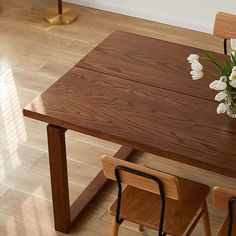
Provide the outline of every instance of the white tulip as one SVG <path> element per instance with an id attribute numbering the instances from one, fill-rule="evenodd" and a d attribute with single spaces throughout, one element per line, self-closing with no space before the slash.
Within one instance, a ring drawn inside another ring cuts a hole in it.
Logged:
<path id="1" fill-rule="evenodd" d="M 232 71 L 236 71 L 236 67 L 235 65 L 232 69 Z"/>
<path id="2" fill-rule="evenodd" d="M 192 64 L 191 65 L 192 70 L 195 71 L 199 72 L 203 70 L 203 66 L 201 64 L 198 60 L 194 60 Z"/>
<path id="3" fill-rule="evenodd" d="M 220 79 L 220 81 L 227 82 L 227 76 L 221 76 Z"/>
<path id="4" fill-rule="evenodd" d="M 217 108 L 217 112 L 218 114 L 225 113 L 226 109 L 227 111 L 227 107 L 224 103 L 220 103 L 218 107 Z"/>
<path id="5" fill-rule="evenodd" d="M 232 72 L 229 78 L 231 80 L 236 80 L 236 71 L 232 71 Z"/>
<path id="6" fill-rule="evenodd" d="M 231 80 L 229 84 L 234 88 L 236 88 L 236 80 L 232 80 L 232 82 Z"/>
<path id="7" fill-rule="evenodd" d="M 209 86 L 210 88 L 218 91 L 221 90 L 225 90 L 227 86 L 228 85 L 224 82 L 219 80 L 216 80 L 212 82 Z"/>
<path id="8" fill-rule="evenodd" d="M 223 91 L 220 92 L 215 96 L 215 100 L 219 102 L 223 100 L 227 97 L 227 94 Z"/>
<path id="9" fill-rule="evenodd" d="M 218 86 L 218 90 L 225 90 L 227 88 L 227 84 L 225 82 L 221 81 L 219 81 L 218 84 L 217 88 Z"/>
<path id="10" fill-rule="evenodd" d="M 236 51 L 236 39 L 231 39 L 230 43 L 231 45 L 232 50 Z"/>
<path id="11" fill-rule="evenodd" d="M 191 71 L 190 74 L 192 75 L 192 79 L 195 80 L 197 80 L 203 78 L 204 75 L 202 71 Z"/>
<path id="12" fill-rule="evenodd" d="M 196 59 L 198 62 L 199 59 L 199 55 L 195 54 L 190 54 L 188 58 L 187 57 L 188 62 L 192 64 Z"/>
<path id="13" fill-rule="evenodd" d="M 214 80 L 211 84 L 210 82 L 209 88 L 212 89 L 216 90 L 216 85 L 218 84 L 218 80 Z"/>
<path id="14" fill-rule="evenodd" d="M 234 51 L 232 51 L 231 53 L 235 58 L 236 56 L 236 52 Z"/>

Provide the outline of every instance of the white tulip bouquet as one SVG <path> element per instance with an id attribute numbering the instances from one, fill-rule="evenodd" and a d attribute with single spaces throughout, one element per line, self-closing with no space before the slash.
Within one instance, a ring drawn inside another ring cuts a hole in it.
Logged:
<path id="1" fill-rule="evenodd" d="M 215 80 L 209 84 L 209 88 L 218 91 L 218 93 L 215 97 L 215 101 L 221 102 L 217 108 L 217 113 L 219 114 L 227 112 L 230 117 L 236 118 L 236 39 L 231 39 L 231 45 L 232 51 L 229 57 L 232 60 L 226 61 L 222 65 L 216 60 L 212 54 L 208 53 L 205 55 L 207 56 L 201 59 L 206 59 L 211 61 L 216 67 L 220 73 L 220 78 Z M 191 66 L 192 71 L 190 73 L 193 80 L 197 80 L 202 78 L 208 73 L 203 70 L 203 66 L 200 62 L 200 57 L 196 54 L 191 54 L 187 59 Z"/>

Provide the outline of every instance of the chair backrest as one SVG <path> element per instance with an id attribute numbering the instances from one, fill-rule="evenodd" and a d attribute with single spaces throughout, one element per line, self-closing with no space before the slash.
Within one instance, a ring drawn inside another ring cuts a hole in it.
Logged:
<path id="1" fill-rule="evenodd" d="M 127 168 L 153 176 L 159 179 L 162 183 L 164 187 L 165 196 L 173 199 L 177 200 L 181 198 L 180 188 L 180 184 L 178 178 L 174 176 L 155 170 L 118 159 L 113 157 L 103 156 L 102 159 L 103 170 L 105 175 L 108 179 L 116 180 L 115 169 L 117 166 L 121 166 Z M 156 182 L 151 179 L 148 179 L 141 176 L 137 175 L 124 171 L 120 171 L 120 176 L 121 182 L 134 187 L 148 191 L 153 193 L 160 194 L 158 186 Z"/>
<path id="2" fill-rule="evenodd" d="M 234 15 L 222 12 L 218 12 L 215 19 L 214 31 L 214 35 L 221 37 L 225 39 L 229 39 L 236 38 L 236 15 Z"/>
<path id="3" fill-rule="evenodd" d="M 229 201 L 232 197 L 236 197 L 236 189 L 227 188 L 223 187 L 221 187 L 217 186 L 213 188 L 213 202 L 215 207 L 220 210 L 224 212 L 228 212 L 228 203 Z M 234 204 L 234 213 L 236 213 L 236 204 Z"/>

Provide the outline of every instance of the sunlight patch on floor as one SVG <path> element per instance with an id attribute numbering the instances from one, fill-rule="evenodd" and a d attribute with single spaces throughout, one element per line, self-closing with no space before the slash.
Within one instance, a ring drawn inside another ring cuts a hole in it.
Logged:
<path id="1" fill-rule="evenodd" d="M 7 145 L 12 145 L 8 149 L 4 151 L 3 148 L 0 154 L 0 160 L 1 174 L 3 174 L 5 164 L 2 155 L 7 155 L 11 162 L 13 166 L 20 161 L 17 151 L 17 143 L 20 141 L 26 140 L 27 136 L 24 126 L 18 126 L 19 121 L 24 122 L 20 112 L 21 111 L 19 98 L 18 97 L 17 91 L 14 80 L 14 77 L 10 66 L 2 66 L 1 64 L 0 69 L 1 73 L 0 80 L 0 121 L 1 133 L 3 133 L 6 138 Z M 9 163 L 9 159 L 7 162 Z"/>

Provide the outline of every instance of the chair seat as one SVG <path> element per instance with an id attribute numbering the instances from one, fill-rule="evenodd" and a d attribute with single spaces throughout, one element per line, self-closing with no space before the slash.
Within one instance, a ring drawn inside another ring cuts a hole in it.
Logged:
<path id="1" fill-rule="evenodd" d="M 206 198 L 210 190 L 208 186 L 198 183 L 184 179 L 180 178 L 181 189 L 183 194 L 181 196 L 181 200 L 166 199 L 166 207 L 164 223 L 164 232 L 173 235 L 183 235 L 183 234 L 191 223 L 197 214 L 199 210 Z M 120 215 L 122 219 L 126 220 L 152 228 L 158 230 L 160 217 L 161 199 L 159 195 L 129 186 L 127 186 L 122 193 L 121 210 Z M 116 210 L 117 198 L 112 204 L 109 209 L 110 213 L 114 216 L 116 215 Z"/>
<path id="2" fill-rule="evenodd" d="M 227 236 L 228 234 L 229 218 L 230 217 L 226 216 L 223 223 L 222 224 L 218 233 L 217 236 Z M 233 229 L 232 236 L 236 235 L 236 224 L 233 224 Z"/>

